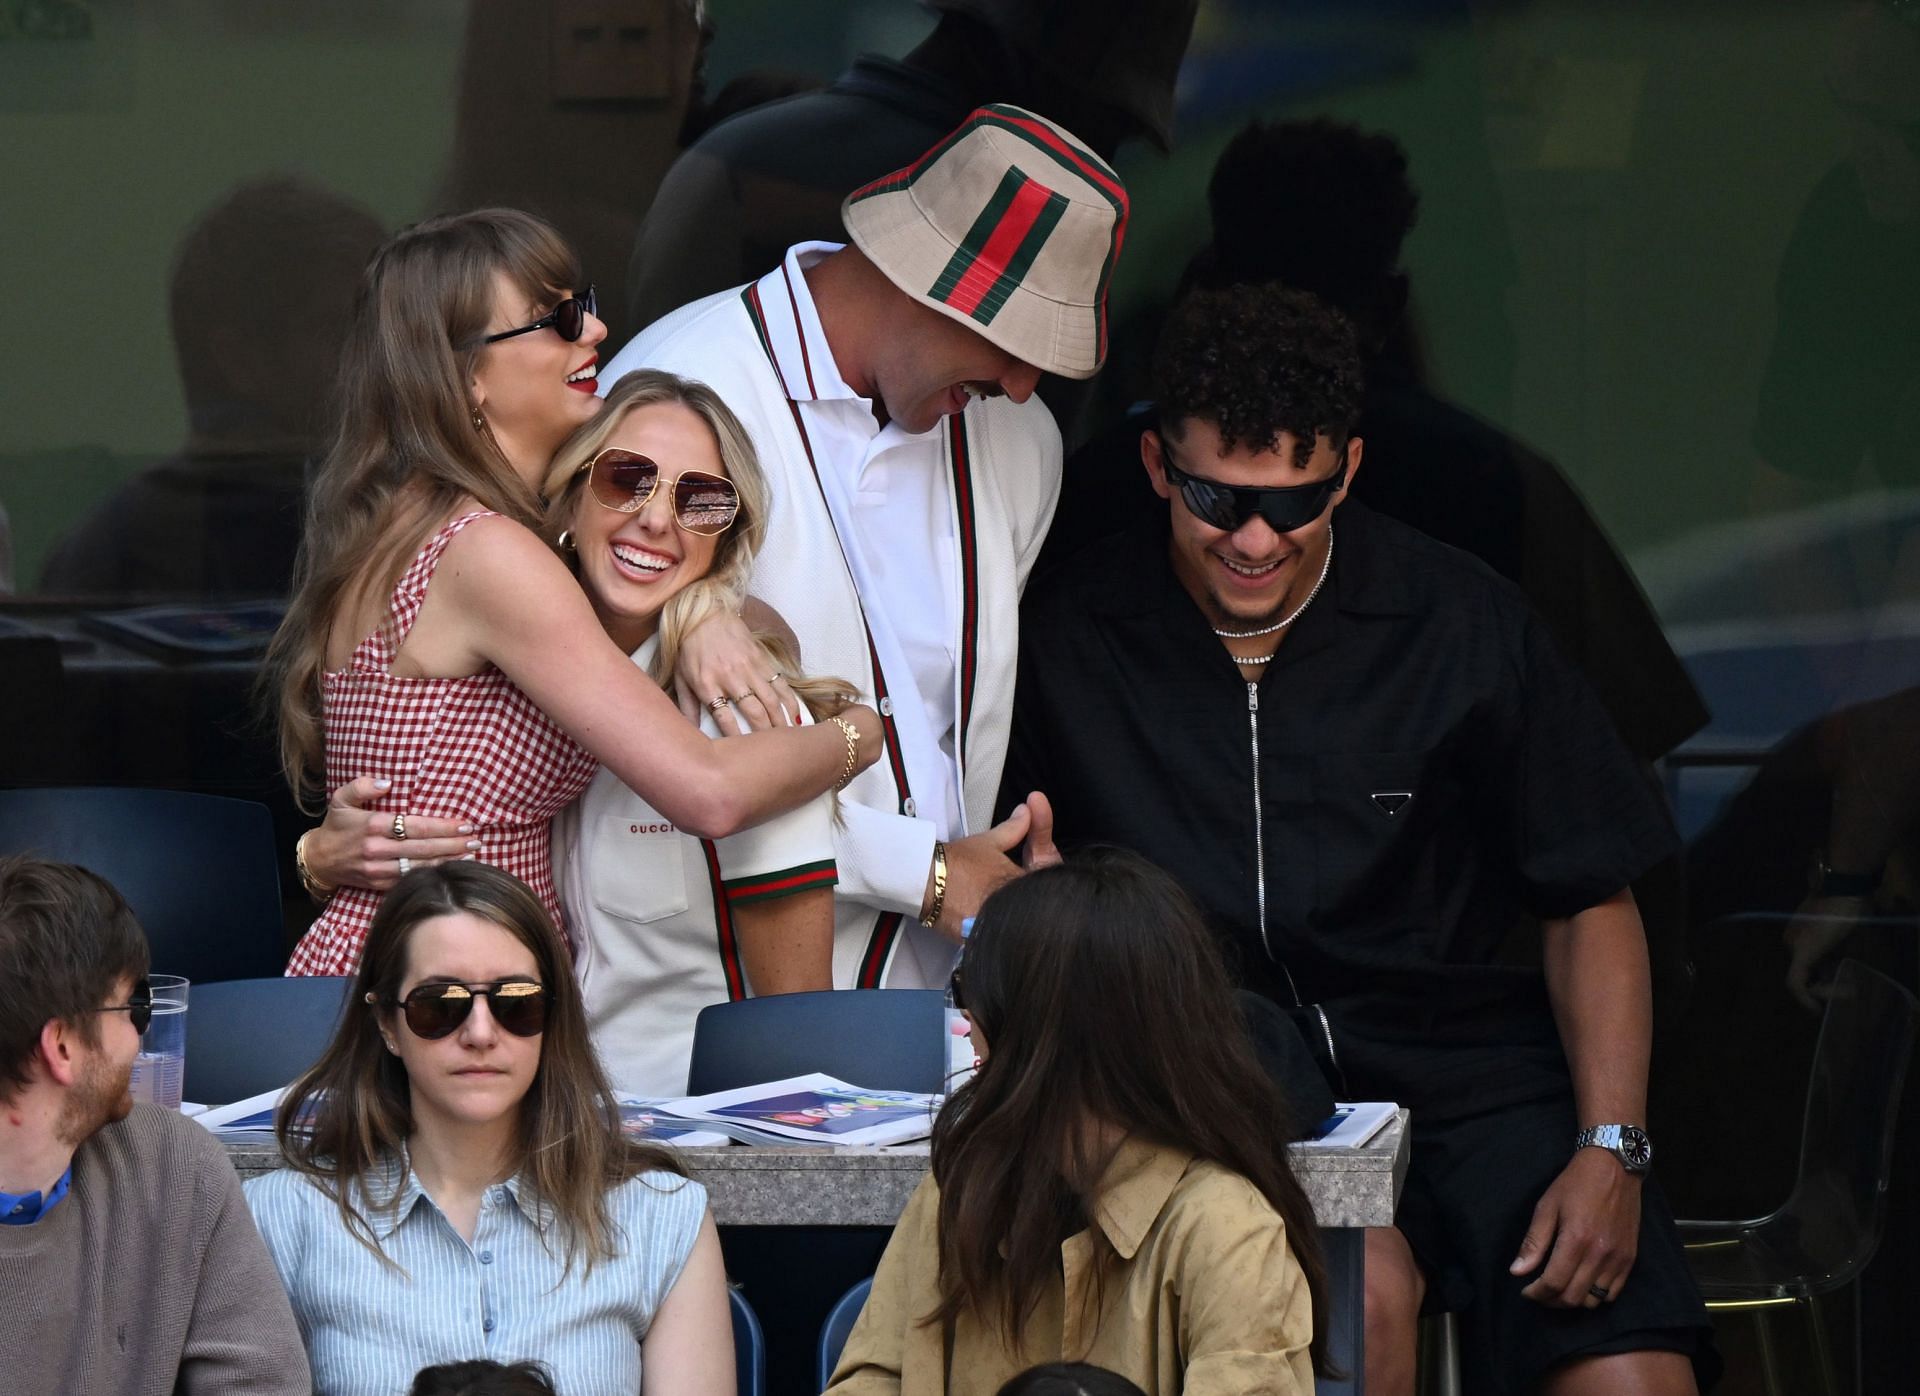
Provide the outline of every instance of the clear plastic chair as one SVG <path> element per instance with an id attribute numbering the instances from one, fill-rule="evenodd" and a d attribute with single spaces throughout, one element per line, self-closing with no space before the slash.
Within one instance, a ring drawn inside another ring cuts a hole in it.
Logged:
<path id="1" fill-rule="evenodd" d="M 1840 966 L 1818 1037 L 1807 1096 L 1797 1179 L 1787 1199 L 1768 1215 L 1744 1221 L 1680 1221 L 1689 1264 L 1710 1310 L 1753 1314 L 1770 1396 L 1782 1393 L 1771 1324 L 1777 1310 L 1804 1306 L 1824 1392 L 1837 1392 L 1832 1346 L 1816 1298 L 1853 1283 L 1874 1255 L 1883 1231 L 1898 1107 L 1915 1032 L 1916 1000 L 1905 988 L 1856 959 Z"/>

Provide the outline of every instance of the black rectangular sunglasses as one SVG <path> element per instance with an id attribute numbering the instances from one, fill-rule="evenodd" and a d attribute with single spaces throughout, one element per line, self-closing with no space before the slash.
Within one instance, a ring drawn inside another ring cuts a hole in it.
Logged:
<path id="1" fill-rule="evenodd" d="M 398 1002 L 410 1032 L 425 1040 L 440 1040 L 457 1031 L 470 1015 L 476 999 L 486 996 L 493 1019 L 505 1031 L 519 1037 L 539 1036 L 544 1030 L 550 994 L 545 985 L 529 980 L 506 980 L 481 983 L 444 983 L 419 985 Z M 374 1002 L 374 996 L 369 992 L 366 1000 Z"/>
<path id="2" fill-rule="evenodd" d="M 524 326 L 484 336 L 480 343 L 487 344 L 552 327 L 566 342 L 577 342 L 584 331 L 586 315 L 597 315 L 597 298 L 595 288 L 590 284 L 583 295 L 562 300 L 546 315 Z"/>
<path id="3" fill-rule="evenodd" d="M 1278 533 L 1289 533 L 1310 524 L 1324 513 L 1332 496 L 1344 485 L 1347 469 L 1344 459 L 1339 469 L 1329 477 L 1303 485 L 1279 487 L 1250 487 L 1229 485 L 1187 473 L 1173 463 L 1170 452 L 1162 448 L 1161 460 L 1169 482 L 1177 486 L 1187 508 L 1202 522 L 1226 532 L 1236 531 L 1257 513 Z"/>

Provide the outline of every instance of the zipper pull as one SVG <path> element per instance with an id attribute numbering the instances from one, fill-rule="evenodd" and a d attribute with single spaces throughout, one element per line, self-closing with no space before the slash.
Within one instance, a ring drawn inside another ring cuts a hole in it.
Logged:
<path id="1" fill-rule="evenodd" d="M 1249 711 L 1257 713 L 1259 708 L 1257 683 L 1247 681 L 1246 685 Z"/>

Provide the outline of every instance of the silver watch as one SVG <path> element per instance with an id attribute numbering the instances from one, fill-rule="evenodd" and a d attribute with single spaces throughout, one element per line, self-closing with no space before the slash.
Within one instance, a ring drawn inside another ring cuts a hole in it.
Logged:
<path id="1" fill-rule="evenodd" d="M 1653 1155 L 1652 1143 L 1645 1131 L 1635 1125 L 1603 1124 L 1580 1130 L 1574 1142 L 1575 1151 L 1589 1147 L 1602 1148 L 1613 1154 L 1629 1174 L 1643 1177 L 1650 1171 Z"/>

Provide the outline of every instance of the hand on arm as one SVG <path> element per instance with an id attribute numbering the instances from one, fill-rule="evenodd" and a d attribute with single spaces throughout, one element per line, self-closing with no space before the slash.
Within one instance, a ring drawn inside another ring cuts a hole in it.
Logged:
<path id="1" fill-rule="evenodd" d="M 399 859 L 406 856 L 411 866 L 425 866 L 475 855 L 482 848 L 471 824 L 421 815 L 405 814 L 406 840 L 393 838 L 394 813 L 371 808 L 385 793 L 388 783 L 366 776 L 341 786 L 331 797 L 322 824 L 305 834 L 304 851 L 308 871 L 325 887 L 354 887 L 386 892 L 400 879 Z"/>
<path id="2" fill-rule="evenodd" d="M 751 616 L 752 627 L 790 634 L 782 618 L 763 603 L 749 597 L 745 617 L 722 614 L 709 618 L 684 638 L 674 675 L 681 708 L 692 721 L 699 722 L 699 709 L 723 697 L 752 731 L 797 725 L 801 717 L 801 702 L 769 659 L 746 619 Z M 732 735 L 736 728 L 725 720 L 718 722 L 723 735 Z"/>
<path id="3" fill-rule="evenodd" d="M 670 699 L 607 638 L 579 586 L 546 546 L 528 530 L 502 519 L 480 519 L 450 543 L 434 586 L 447 590 L 447 611 L 462 629 L 461 642 L 474 658 L 496 664 L 532 701 L 662 815 L 697 837 L 723 837 L 803 803 L 839 783 L 847 762 L 847 741 L 836 723 L 761 733 L 736 740 L 712 741 L 681 716 Z M 870 708 L 857 705 L 840 714 L 854 729 L 856 773 L 879 758 L 883 746 L 880 719 Z"/>
<path id="4" fill-rule="evenodd" d="M 1543 949 L 1547 988 L 1571 1072 L 1579 1126 L 1615 1123 L 1643 1126 L 1651 1033 L 1651 987 L 1644 933 L 1630 891 L 1623 890 L 1606 901 L 1545 927 Z M 1513 1275 L 1535 1275 L 1521 1293 L 1537 1302 L 1556 1308 L 1592 1307 L 1619 1297 L 1636 1259 L 1642 1184 L 1609 1152 L 1589 1146 L 1576 1152 L 1536 1205 L 1530 1226 L 1510 1269 Z"/>

